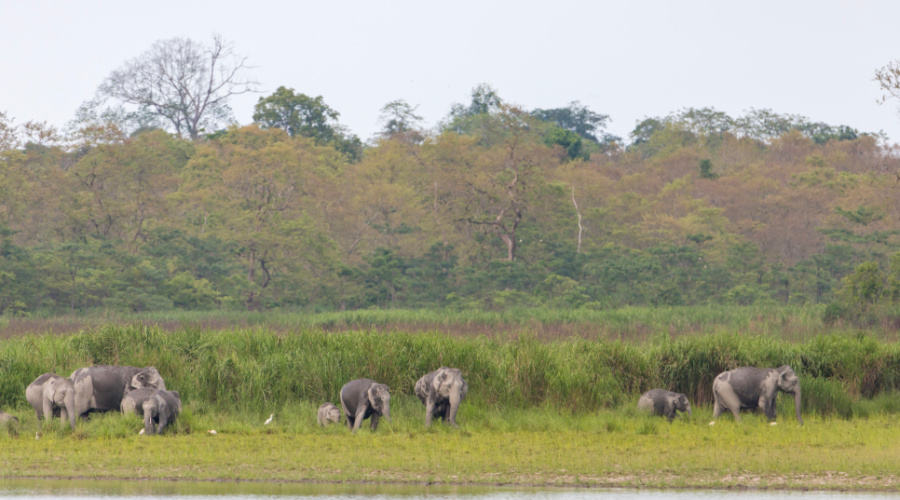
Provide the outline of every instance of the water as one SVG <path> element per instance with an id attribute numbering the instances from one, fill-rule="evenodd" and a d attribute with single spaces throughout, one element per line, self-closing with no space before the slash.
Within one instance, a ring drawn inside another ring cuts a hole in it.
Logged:
<path id="1" fill-rule="evenodd" d="M 175 497 L 193 500 L 260 500 L 264 499 L 343 500 L 510 500 L 678 500 L 701 499 L 770 500 L 785 498 L 797 500 L 873 500 L 897 496 L 889 493 L 861 493 L 781 491 L 683 490 L 575 489 L 450 486 L 412 486 L 361 484 L 318 484 L 234 482 L 43 480 L 0 480 L 0 500 L 13 499 L 124 499 L 133 500 Z"/>

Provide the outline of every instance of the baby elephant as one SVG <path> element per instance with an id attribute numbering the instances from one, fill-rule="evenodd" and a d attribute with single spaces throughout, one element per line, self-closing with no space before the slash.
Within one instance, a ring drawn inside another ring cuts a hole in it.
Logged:
<path id="1" fill-rule="evenodd" d="M 44 373 L 34 380 L 25 390 L 26 399 L 35 411 L 38 420 L 47 419 L 58 416 L 64 425 L 70 424 L 72 429 L 75 429 L 77 415 L 74 384 L 70 378 L 65 378 L 52 373 Z"/>
<path id="2" fill-rule="evenodd" d="M 18 423 L 18 418 L 14 416 L 1 411 L 0 412 L 0 427 L 5 425 L 14 423 Z"/>
<path id="3" fill-rule="evenodd" d="M 664 415 L 669 422 L 673 421 L 677 411 L 686 412 L 690 417 L 692 414 L 690 404 L 686 395 L 661 389 L 656 389 L 645 392 L 639 399 L 637 406 L 639 410 L 648 412 L 654 415 Z"/>
<path id="4" fill-rule="evenodd" d="M 333 423 L 338 423 L 341 416 L 341 412 L 339 408 L 330 402 L 325 402 L 318 409 L 317 419 L 320 426 L 324 426 Z"/>
<path id="5" fill-rule="evenodd" d="M 343 410 L 348 426 L 354 434 L 359 428 L 363 420 L 371 417 L 371 431 L 377 430 L 379 419 L 383 414 L 391 423 L 390 410 L 390 394 L 388 386 L 366 378 L 351 381 L 344 385 L 339 393 Z"/>
<path id="6" fill-rule="evenodd" d="M 128 392 L 122 399 L 121 408 L 122 412 L 127 414 L 132 413 L 143 417 L 145 434 L 161 434 L 165 427 L 176 419 L 182 408 L 179 391 L 170 391 L 152 388 L 142 388 Z"/>
<path id="7" fill-rule="evenodd" d="M 468 386 L 461 374 L 460 370 L 455 368 L 442 367 L 425 375 L 416 382 L 414 389 L 416 395 L 426 407 L 426 419 L 425 426 L 430 427 L 433 416 L 440 418 L 445 422 L 457 428 L 456 417 L 461 402 L 467 394 Z"/>

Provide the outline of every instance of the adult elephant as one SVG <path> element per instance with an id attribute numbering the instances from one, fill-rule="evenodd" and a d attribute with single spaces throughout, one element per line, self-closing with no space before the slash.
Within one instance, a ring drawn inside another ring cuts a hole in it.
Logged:
<path id="1" fill-rule="evenodd" d="M 442 367 L 421 377 L 416 383 L 414 389 L 415 394 L 426 407 L 425 424 L 426 428 L 430 427 L 433 416 L 439 418 L 457 428 L 456 416 L 461 402 L 465 397 L 468 391 L 468 386 L 461 374 L 460 370 L 455 368 Z"/>
<path id="2" fill-rule="evenodd" d="M 165 427 L 176 419 L 182 409 L 179 391 L 171 391 L 149 388 L 140 388 L 129 392 L 122 398 L 121 411 L 127 414 L 135 414 L 143 418 L 145 435 L 161 434 Z"/>
<path id="3" fill-rule="evenodd" d="M 379 419 L 383 414 L 391 423 L 390 410 L 390 394 L 388 386 L 366 378 L 353 380 L 347 383 L 341 388 L 340 397 L 343 412 L 346 417 L 348 426 L 354 434 L 359 428 L 363 420 L 371 417 L 371 431 L 377 430 Z"/>
<path id="4" fill-rule="evenodd" d="M 713 419 L 718 418 L 724 411 L 729 410 L 733 413 L 735 420 L 740 422 L 740 409 L 762 408 L 769 420 L 774 421 L 776 417 L 776 401 L 777 391 L 793 394 L 797 421 L 802 425 L 803 421 L 801 417 L 801 392 L 799 379 L 790 366 L 785 365 L 778 368 L 769 368 L 763 369 L 752 367 L 743 367 L 721 373 L 715 379 L 713 383 L 713 392 L 715 400 Z"/>
<path id="5" fill-rule="evenodd" d="M 26 399 L 35 411 L 38 421 L 45 419 L 49 420 L 53 417 L 58 416 L 64 425 L 68 422 L 74 430 L 77 416 L 76 403 L 76 393 L 74 385 L 71 379 L 62 377 L 53 373 L 44 373 L 35 379 L 25 390 Z"/>
<path id="6" fill-rule="evenodd" d="M 156 368 L 152 367 L 141 368 L 128 366 L 97 365 L 76 370 L 71 377 L 75 387 L 75 402 L 77 415 L 84 417 L 90 411 L 119 411 L 124 394 L 132 390 L 146 387 L 166 390 L 165 383 Z"/>

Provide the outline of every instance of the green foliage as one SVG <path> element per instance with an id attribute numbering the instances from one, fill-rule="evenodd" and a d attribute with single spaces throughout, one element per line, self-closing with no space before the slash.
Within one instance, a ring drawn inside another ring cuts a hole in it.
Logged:
<path id="1" fill-rule="evenodd" d="M 700 178 L 713 180 L 718 178 L 718 174 L 712 172 L 712 161 L 708 159 L 704 159 L 700 161 L 699 167 L 700 173 Z"/>
<path id="2" fill-rule="evenodd" d="M 94 364 L 119 364 L 157 367 L 166 379 L 168 388 L 179 390 L 185 403 L 198 411 L 260 412 L 290 404 L 316 405 L 323 401 L 335 401 L 343 382 L 365 376 L 386 383 L 397 397 L 410 397 L 417 378 L 440 365 L 462 368 L 470 387 L 468 399 L 474 405 L 507 408 L 553 407 L 579 413 L 628 404 L 639 394 L 651 388 L 665 388 L 687 394 L 694 405 L 710 404 L 712 380 L 720 372 L 742 366 L 775 367 L 788 364 L 800 375 L 807 411 L 850 416 L 856 400 L 900 389 L 900 351 L 895 344 L 880 342 L 869 336 L 844 334 L 815 337 L 806 343 L 793 343 L 766 336 L 723 334 L 678 337 L 657 336 L 649 344 L 575 338 L 546 342 L 526 334 L 508 338 L 469 337 L 457 338 L 434 332 L 401 333 L 370 330 L 331 332 L 310 328 L 293 329 L 287 334 L 255 328 L 209 331 L 188 327 L 166 332 L 156 327 L 138 325 L 102 326 L 71 336 L 31 335 L 0 342 L 0 408 L 21 408 L 25 405 L 23 388 L 44 371 L 68 374 L 79 367 Z M 118 436 L 125 428 L 116 424 L 107 432 Z"/>

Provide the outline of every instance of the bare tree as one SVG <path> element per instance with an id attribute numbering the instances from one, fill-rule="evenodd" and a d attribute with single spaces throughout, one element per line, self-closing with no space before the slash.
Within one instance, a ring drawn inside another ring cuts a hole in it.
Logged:
<path id="1" fill-rule="evenodd" d="M 242 73 L 247 69 L 246 58 L 235 54 L 232 45 L 214 34 L 212 46 L 206 46 L 187 38 L 175 38 L 157 41 L 148 51 L 111 73 L 98 89 L 98 94 L 105 98 L 112 98 L 137 107 L 141 113 L 157 116 L 172 126 L 177 133 L 196 140 L 202 131 L 214 129 L 232 120 L 228 99 L 232 96 L 255 91 L 256 82 L 242 78 Z"/>
<path id="2" fill-rule="evenodd" d="M 881 89 L 884 93 L 878 101 L 880 105 L 891 99 L 900 99 L 900 59 L 889 63 L 883 67 L 875 71 L 875 81 L 879 83 Z"/>

